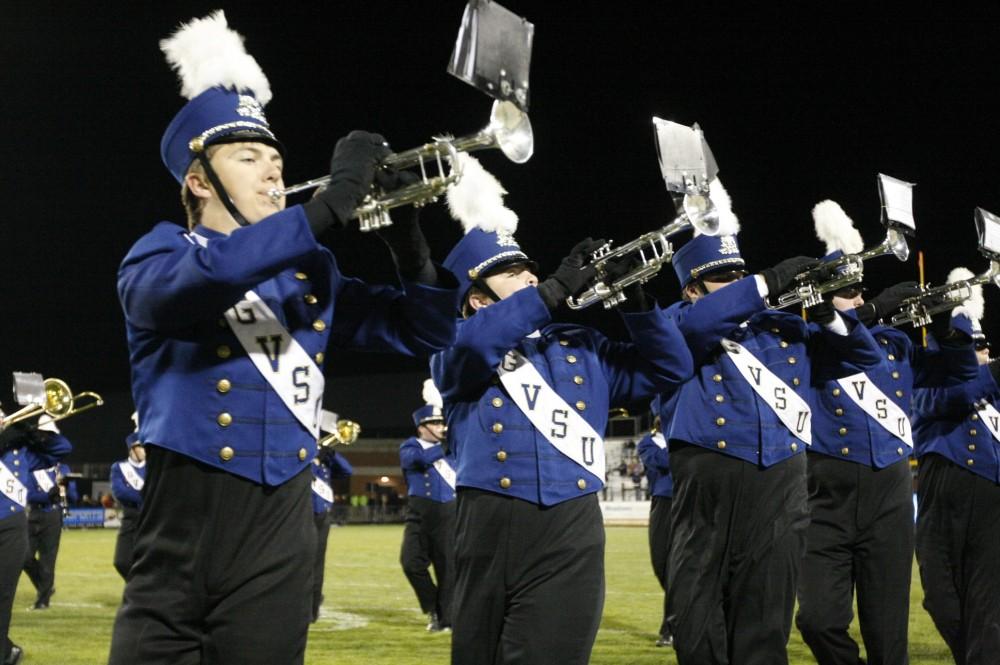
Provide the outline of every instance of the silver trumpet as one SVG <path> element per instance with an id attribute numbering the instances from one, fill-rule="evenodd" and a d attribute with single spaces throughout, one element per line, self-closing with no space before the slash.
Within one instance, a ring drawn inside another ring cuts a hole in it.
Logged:
<path id="1" fill-rule="evenodd" d="M 779 295 L 775 303 L 767 303 L 770 309 L 782 309 L 799 303 L 806 308 L 814 306 L 822 302 L 824 294 L 834 292 L 862 281 L 865 261 L 872 258 L 891 254 L 901 261 L 906 261 L 909 256 L 909 250 L 904 233 L 895 227 L 889 227 L 885 240 L 880 245 L 856 254 L 844 255 L 837 259 L 823 263 L 796 276 L 796 285 L 792 290 Z"/>
<path id="2" fill-rule="evenodd" d="M 477 133 L 457 138 L 446 136 L 433 137 L 432 141 L 416 148 L 389 155 L 379 164 L 379 168 L 396 170 L 419 167 L 421 180 L 390 192 L 385 192 L 375 186 L 354 212 L 353 217 L 359 220 L 361 230 L 366 231 L 392 225 L 388 210 L 407 205 L 418 207 L 434 202 L 452 185 L 458 182 L 462 174 L 457 158 L 458 152 L 470 152 L 498 147 L 513 163 L 521 164 L 529 160 L 533 153 L 533 133 L 528 115 L 511 102 L 498 100 L 493 103 L 489 124 Z M 323 176 L 283 189 L 273 189 L 268 193 L 274 201 L 298 192 L 328 186 L 331 176 Z"/>
<path id="3" fill-rule="evenodd" d="M 990 283 L 1000 287 L 1000 262 L 992 260 L 988 270 L 974 277 L 935 287 L 926 287 L 920 295 L 906 300 L 901 303 L 898 311 L 882 322 L 886 325 L 896 327 L 910 323 L 916 328 L 929 325 L 933 316 L 939 313 L 950 310 L 962 304 L 971 297 L 973 287 Z"/>
<path id="4" fill-rule="evenodd" d="M 670 262 L 674 253 L 669 238 L 679 233 L 694 228 L 704 235 L 717 235 L 719 227 L 718 212 L 708 195 L 706 187 L 690 190 L 684 196 L 682 204 L 683 211 L 670 223 L 655 231 L 647 233 L 626 244 L 613 249 L 610 241 L 594 252 L 588 265 L 596 269 L 596 281 L 578 296 L 570 296 L 566 302 L 571 309 L 578 310 L 586 308 L 601 301 L 607 310 L 627 300 L 624 290 L 631 285 L 644 283 L 657 274 L 665 264 Z M 638 265 L 627 273 L 611 280 L 606 269 L 610 264 L 634 254 Z"/>

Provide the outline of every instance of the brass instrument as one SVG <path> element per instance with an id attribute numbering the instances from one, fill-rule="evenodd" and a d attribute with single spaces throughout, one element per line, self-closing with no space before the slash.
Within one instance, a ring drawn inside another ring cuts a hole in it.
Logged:
<path id="1" fill-rule="evenodd" d="M 385 169 L 404 169 L 419 166 L 421 180 L 387 193 L 374 187 L 354 212 L 353 218 L 358 218 L 362 232 L 392 225 L 388 210 L 407 205 L 418 207 L 434 202 L 452 185 L 458 182 L 462 174 L 457 158 L 458 152 L 470 152 L 483 149 L 498 148 L 514 163 L 520 164 L 529 160 L 533 153 L 533 133 L 528 115 L 511 102 L 498 100 L 493 103 L 489 124 L 478 133 L 458 138 L 447 136 L 433 137 L 433 141 L 413 149 L 389 155 L 378 166 Z M 283 189 L 273 189 L 268 193 L 275 202 L 290 194 L 328 185 L 331 176 L 324 176 Z M 428 167 L 432 163 L 437 170 L 437 175 L 428 175 Z M 450 166 L 447 174 L 445 162 L 449 162 Z"/>
<path id="2" fill-rule="evenodd" d="M 317 445 L 320 450 L 332 448 L 337 445 L 350 445 L 358 439 L 362 430 L 361 426 L 356 422 L 344 419 L 339 419 L 333 429 L 318 440 Z"/>
<path id="3" fill-rule="evenodd" d="M 1000 288 L 1000 262 L 993 260 L 988 270 L 974 277 L 935 287 L 924 288 L 921 294 L 901 302 L 899 310 L 883 322 L 887 325 L 895 327 L 910 323 L 915 327 L 928 326 L 935 314 L 950 310 L 960 305 L 971 297 L 974 286 L 992 283 Z"/>
<path id="4" fill-rule="evenodd" d="M 904 233 L 891 226 L 884 241 L 880 245 L 856 254 L 848 254 L 810 269 L 796 276 L 796 286 L 791 290 L 778 296 L 776 304 L 767 303 L 769 308 L 778 309 L 801 303 L 802 307 L 811 307 L 822 302 L 824 294 L 834 292 L 862 281 L 863 277 L 864 260 L 891 254 L 904 263 L 909 258 L 909 250 Z"/>
<path id="5" fill-rule="evenodd" d="M 59 378 L 47 378 L 43 380 L 44 396 L 44 401 L 40 403 L 31 403 L 6 417 L 2 420 L 4 427 L 36 417 L 49 416 L 52 423 L 103 405 L 103 399 L 98 393 L 85 391 L 74 395 L 68 385 Z M 91 402 L 78 406 L 77 401 L 83 397 L 92 398 Z"/>
<path id="6" fill-rule="evenodd" d="M 1000 287 L 1000 217 L 980 208 L 974 210 L 974 220 L 976 224 L 980 253 L 990 260 L 990 267 L 984 272 L 971 278 L 935 287 L 926 287 L 920 295 L 903 301 L 900 305 L 900 309 L 885 320 L 885 324 L 893 327 L 910 323 L 917 327 L 929 325 L 934 314 L 952 309 L 971 297 L 973 287 L 990 283 Z"/>
<path id="7" fill-rule="evenodd" d="M 693 228 L 705 235 L 717 235 L 719 226 L 718 212 L 707 194 L 707 185 L 704 191 L 694 188 L 684 196 L 683 211 L 670 223 L 655 231 L 644 234 L 632 241 L 613 249 L 610 242 L 595 251 L 589 264 L 596 269 L 596 282 L 578 295 L 567 298 L 567 304 L 571 309 L 580 310 L 601 301 L 608 310 L 626 300 L 624 290 L 630 286 L 644 283 L 659 273 L 663 266 L 671 261 L 674 251 L 668 238 Z M 634 254 L 638 262 L 637 266 L 624 275 L 608 280 L 607 268 L 611 263 Z"/>

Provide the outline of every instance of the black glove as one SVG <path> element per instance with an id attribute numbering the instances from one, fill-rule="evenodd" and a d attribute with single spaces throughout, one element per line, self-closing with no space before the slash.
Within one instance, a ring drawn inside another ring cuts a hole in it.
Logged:
<path id="1" fill-rule="evenodd" d="M 407 281 L 431 285 L 437 282 L 437 271 L 430 259 L 430 249 L 419 223 L 419 208 L 414 207 L 398 215 L 403 219 L 395 220 L 392 225 L 376 229 L 376 233 L 388 246 L 401 276 Z M 408 185 L 420 179 L 417 175 L 409 171 L 386 172 L 386 178 L 378 177 L 380 186 L 389 191 L 385 185 L 390 185 L 392 189 Z"/>
<path id="2" fill-rule="evenodd" d="M 821 325 L 829 324 L 836 318 L 836 311 L 831 302 L 824 300 L 822 302 L 806 309 L 807 315 L 809 320 Z"/>
<path id="3" fill-rule="evenodd" d="M 355 130 L 337 142 L 331 161 L 330 170 L 331 181 L 329 185 L 317 192 L 316 196 L 303 206 L 311 228 L 317 237 L 332 225 L 346 226 L 358 205 L 370 191 L 380 161 L 392 153 L 381 135 Z"/>
<path id="4" fill-rule="evenodd" d="M 6 450 L 13 447 L 18 447 L 34 443 L 33 433 L 33 429 L 29 422 L 22 421 L 9 426 L 0 431 L 0 451 Z"/>
<path id="5" fill-rule="evenodd" d="M 574 246 L 566 257 L 562 259 L 560 265 L 555 272 L 538 286 L 539 293 L 548 308 L 553 312 L 569 296 L 577 293 L 590 283 L 595 278 L 595 270 L 589 262 L 592 253 L 606 243 L 603 239 L 595 240 L 589 237 Z"/>
<path id="6" fill-rule="evenodd" d="M 625 301 L 619 305 L 619 309 L 624 312 L 635 313 L 649 311 L 651 307 L 651 300 L 644 291 L 641 284 L 636 283 L 624 288 Z M 605 283 L 609 284 L 640 267 L 642 260 L 637 254 L 631 254 L 614 261 L 609 261 L 605 267 Z"/>
<path id="7" fill-rule="evenodd" d="M 793 285 L 795 276 L 821 263 L 816 259 L 803 256 L 797 256 L 785 260 L 770 268 L 764 270 L 760 273 L 765 281 L 769 295 L 776 296 L 785 291 Z"/>
<path id="8" fill-rule="evenodd" d="M 855 309 L 855 313 L 864 325 L 869 326 L 895 311 L 904 300 L 920 295 L 921 290 L 915 281 L 907 281 L 888 287 L 863 305 Z"/>

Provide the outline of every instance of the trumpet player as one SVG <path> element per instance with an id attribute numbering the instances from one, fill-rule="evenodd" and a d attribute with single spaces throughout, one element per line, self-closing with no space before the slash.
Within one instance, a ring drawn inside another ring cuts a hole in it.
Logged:
<path id="1" fill-rule="evenodd" d="M 36 598 L 31 610 L 44 610 L 49 608 L 50 600 L 55 591 L 54 585 L 56 564 L 61 538 L 66 497 L 65 477 L 70 468 L 61 462 L 53 467 L 33 471 L 26 484 L 28 489 L 28 549 L 24 564 L 24 570 L 36 591 Z M 48 415 L 42 415 L 39 421 L 36 437 L 62 436 L 57 426 Z"/>
<path id="2" fill-rule="evenodd" d="M 422 611 L 428 618 L 427 631 L 435 633 L 451 629 L 452 600 L 454 581 L 455 475 L 455 456 L 442 445 L 446 430 L 443 417 L 441 396 L 431 380 L 426 379 L 422 393 L 426 404 L 412 413 L 416 434 L 402 443 L 399 450 L 400 462 L 407 485 L 408 504 L 400 560 L 405 575 L 416 595 Z M 432 565 L 434 572 L 433 580 L 429 571 Z"/>
<path id="3" fill-rule="evenodd" d="M 387 237 L 403 287 L 371 286 L 340 274 L 333 254 L 316 240 L 326 228 L 346 225 L 355 207 L 368 193 L 386 149 L 379 135 L 356 131 L 337 143 L 331 163 L 331 185 L 316 200 L 288 207 L 269 193 L 282 187 L 283 151 L 262 110 L 272 94 L 264 74 L 219 12 L 184 25 L 160 46 L 180 75 L 187 102 L 168 125 L 161 142 L 162 161 L 179 184 L 188 217 L 188 230 L 163 221 L 137 241 L 125 257 L 118 272 L 118 293 L 125 316 L 135 402 L 147 458 L 147 473 L 133 562 L 113 631 L 110 663 L 302 663 L 310 617 L 311 575 L 317 545 L 309 495 L 323 393 L 323 368 L 328 346 L 427 356 L 453 340 L 453 281 L 431 263 L 426 242 L 412 218 Z"/>
<path id="4" fill-rule="evenodd" d="M 1000 649 L 1000 579 L 995 573 L 1000 554 L 1000 449 L 1000 364 L 990 360 L 990 346 L 980 324 L 984 308 L 981 293 L 954 311 L 952 326 L 973 336 L 979 370 L 973 379 L 914 391 L 914 435 L 919 462 L 916 555 L 924 591 L 924 605 L 958 665 L 982 665 L 995 662 Z"/>
<path id="5" fill-rule="evenodd" d="M 19 663 L 23 655 L 23 649 L 9 639 L 9 628 L 16 589 L 28 547 L 28 531 L 25 510 L 28 500 L 28 486 L 31 474 L 50 468 L 71 452 L 72 446 L 66 438 L 56 433 L 40 431 L 37 427 L 23 422 L 4 427 L 2 410 L 0 413 L 0 661 L 6 665 Z"/>
<path id="6" fill-rule="evenodd" d="M 833 292 L 829 300 L 836 311 L 853 313 L 877 341 L 882 361 L 875 367 L 844 377 L 835 358 L 814 361 L 813 440 L 807 456 L 810 520 L 798 588 L 797 626 L 819 665 L 856 665 L 860 656 L 859 646 L 848 633 L 856 593 L 860 629 L 870 665 L 905 665 L 908 661 L 907 643 L 913 542 L 912 477 L 909 466 L 913 443 L 908 412 L 914 388 L 974 377 L 975 365 L 969 336 L 948 332 L 948 314 L 937 316 L 944 328 L 935 334 L 941 342 L 941 350 L 930 352 L 914 346 L 905 332 L 878 324 L 879 319 L 895 310 L 903 300 L 921 291 L 913 282 L 893 285 L 865 303 L 861 282 Z M 813 211 L 818 236 L 826 243 L 825 263 L 862 250 L 862 238 L 845 212 L 833 201 L 821 201 Z"/>
<path id="7" fill-rule="evenodd" d="M 333 445 L 321 446 L 311 465 L 312 477 L 312 495 L 313 517 L 316 530 L 317 545 L 313 571 L 312 606 L 312 622 L 317 621 L 324 598 L 322 591 L 325 574 L 325 562 L 330 526 L 330 512 L 334 502 L 334 494 L 332 483 L 334 479 L 350 477 L 353 473 L 353 468 L 347 458 L 336 451 Z"/>
<path id="8" fill-rule="evenodd" d="M 668 308 L 688 342 L 695 362 L 695 377 L 683 384 L 674 400 L 663 399 L 660 414 L 668 444 L 674 484 L 669 579 L 668 614 L 679 664 L 744 663 L 786 663 L 796 584 L 807 522 L 805 449 L 810 440 L 809 384 L 815 379 L 815 359 L 830 355 L 852 371 L 873 368 L 882 360 L 871 334 L 850 315 L 840 315 L 826 303 L 810 310 L 811 325 L 794 315 L 767 310 L 765 298 L 787 290 L 800 272 L 818 263 L 815 259 L 795 256 L 750 277 L 737 242 L 738 222 L 728 201 L 719 200 L 720 236 L 697 235 L 674 254 L 673 265 L 682 286 L 683 301 Z"/>
<path id="9" fill-rule="evenodd" d="M 634 342 L 615 343 L 591 328 L 553 323 L 553 316 L 568 296 L 578 293 L 595 278 L 589 256 L 603 242 L 586 239 L 575 246 L 549 278 L 538 279 L 535 266 L 515 240 L 516 215 L 502 205 L 502 188 L 488 173 L 475 177 L 467 164 L 462 181 L 449 194 L 449 206 L 467 230 L 444 262 L 460 281 L 459 308 L 463 314 L 454 345 L 432 357 L 432 376 L 442 395 L 450 442 L 457 459 L 456 587 L 452 619 L 452 663 L 463 665 L 560 663 L 578 665 L 588 662 L 600 620 L 604 594 L 604 529 L 596 495 L 605 482 L 604 434 L 609 406 L 648 399 L 690 378 L 691 356 L 671 318 L 648 304 L 637 284 L 630 293 L 623 318 Z"/>

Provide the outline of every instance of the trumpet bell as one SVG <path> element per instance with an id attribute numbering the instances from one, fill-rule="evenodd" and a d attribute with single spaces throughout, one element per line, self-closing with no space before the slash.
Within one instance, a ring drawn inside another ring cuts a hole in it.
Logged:
<path id="1" fill-rule="evenodd" d="M 909 258 L 910 251 L 904 234 L 895 228 L 889 228 L 887 235 L 886 243 L 890 252 L 899 260 L 904 262 Z"/>
<path id="2" fill-rule="evenodd" d="M 694 191 L 684 194 L 681 206 L 689 222 L 700 234 L 711 236 L 717 235 L 719 230 L 719 215 L 717 210 L 709 197 L 700 191 Z"/>
<path id="3" fill-rule="evenodd" d="M 489 126 L 483 131 L 494 136 L 498 147 L 508 159 L 517 164 L 526 163 L 533 155 L 533 132 L 529 117 L 514 104 L 509 101 L 502 101 L 496 100 L 492 106 Z"/>
<path id="4" fill-rule="evenodd" d="M 45 398 L 46 396 L 44 411 L 53 418 L 67 415 L 73 410 L 74 402 L 74 397 L 70 388 L 65 382 L 57 378 L 46 378 L 44 382 Z"/>

